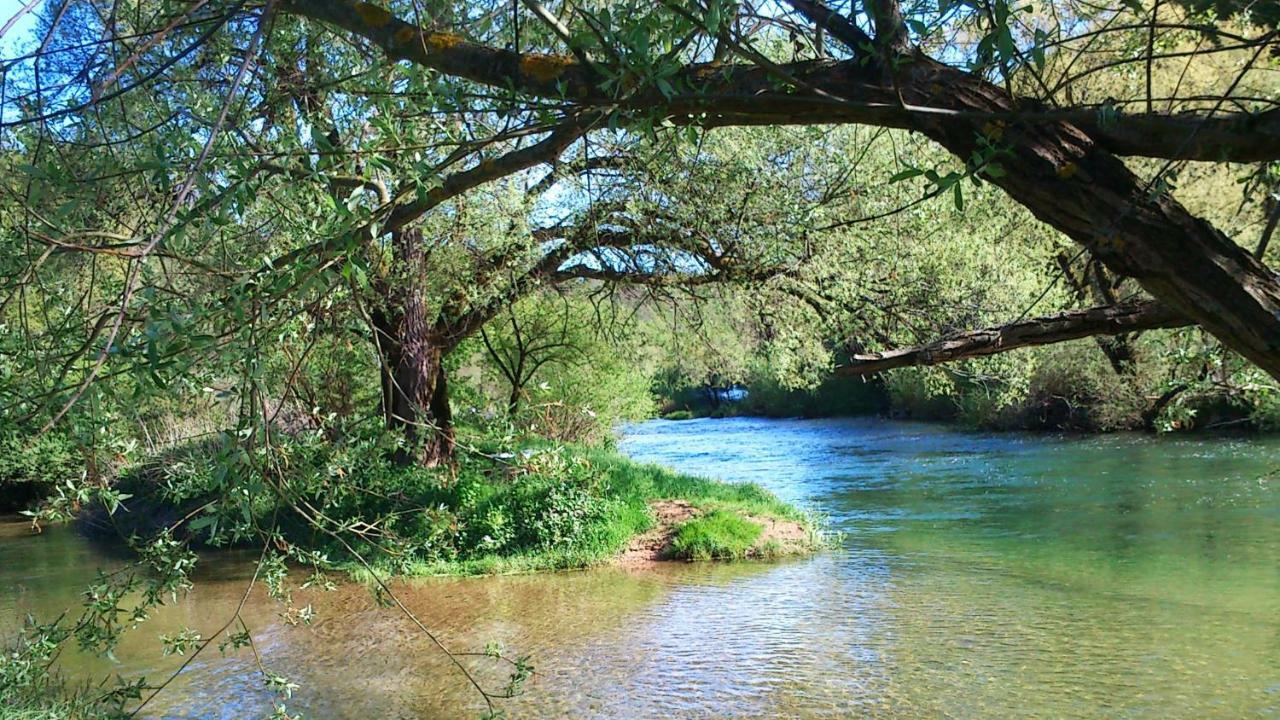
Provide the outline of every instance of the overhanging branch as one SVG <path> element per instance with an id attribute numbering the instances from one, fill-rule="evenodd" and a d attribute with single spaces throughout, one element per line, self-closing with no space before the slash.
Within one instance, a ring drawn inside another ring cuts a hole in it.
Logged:
<path id="1" fill-rule="evenodd" d="M 1022 98 L 1016 105 L 1026 108 L 1022 112 L 958 113 L 942 101 L 951 88 L 938 86 L 939 102 L 916 101 L 906 106 L 873 63 L 851 60 L 806 60 L 778 65 L 802 84 L 790 90 L 780 89 L 776 74 L 754 64 L 695 63 L 687 65 L 669 82 L 691 90 L 667 96 L 656 87 L 635 87 L 622 96 L 605 90 L 604 81 L 594 69 L 568 54 L 522 53 L 471 43 L 456 35 L 420 28 L 371 3 L 342 0 L 282 0 L 280 10 L 326 23 L 371 41 L 392 60 L 403 60 L 484 85 L 572 103 L 579 107 L 651 111 L 661 107 L 672 122 L 714 125 L 756 125 L 845 123 L 911 129 L 941 113 L 975 121 L 992 120 L 1027 123 L 1070 122 L 1085 131 L 1097 143 L 1115 154 L 1189 160 L 1251 162 L 1280 159 L 1280 111 L 1219 113 L 1210 118 L 1194 114 L 1152 113 L 1114 116 L 1083 108 L 1040 109 L 1036 101 Z M 846 42 L 863 43 L 867 37 L 854 25 L 818 3 L 795 1 L 792 6 Z"/>
<path id="2" fill-rule="evenodd" d="M 926 366 L 997 354 L 1024 347 L 1050 344 L 1099 335 L 1112 335 L 1142 330 L 1183 327 L 1194 324 L 1170 308 L 1156 301 L 1143 300 L 1124 304 L 1101 306 L 1033 318 L 1005 325 L 958 333 L 925 345 L 881 352 L 854 355 L 851 362 L 836 369 L 838 375 L 867 375 L 905 367 Z"/>

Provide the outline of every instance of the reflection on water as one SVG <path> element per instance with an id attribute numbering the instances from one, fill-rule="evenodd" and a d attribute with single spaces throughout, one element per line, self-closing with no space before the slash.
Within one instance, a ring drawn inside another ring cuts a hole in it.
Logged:
<path id="1" fill-rule="evenodd" d="M 554 575 L 417 582 L 396 587 L 408 606 L 452 648 L 472 651 L 498 640 L 513 654 L 532 654 L 538 672 L 525 695 L 505 705 L 512 717 L 1225 717 L 1280 717 L 1280 493 L 1266 474 L 1280 466 L 1280 443 L 1273 441 L 1175 440 L 1125 436 L 1079 439 L 961 433 L 931 426 L 863 421 L 731 420 L 646 423 L 629 428 L 622 448 L 633 456 L 698 473 L 758 483 L 823 513 L 846 535 L 843 548 L 809 559 L 770 564 L 678 565 L 639 574 L 610 569 Z M 365 589 L 348 586 L 333 592 L 300 591 L 296 600 L 315 605 L 319 618 L 313 627 L 288 627 L 277 619 L 278 607 L 255 594 L 246 614 L 266 664 L 302 685 L 292 706 L 315 718 L 434 718 L 479 711 L 477 698 L 429 641 L 397 612 L 377 607 Z M 0 625 L 10 626 L 28 610 L 46 618 L 70 604 L 95 567 L 112 563 L 67 531 L 35 537 L 0 535 Z M 168 718 L 237 718 L 263 715 L 271 699 L 254 673 L 251 653 L 202 657 L 148 710 Z M 129 637 L 120 653 L 124 671 L 157 676 L 177 659 L 158 660 L 155 633 L 187 625 L 209 632 L 227 620 L 243 594 L 251 557 L 222 556 L 207 564 L 193 594 Z M 105 662 L 73 658 L 71 673 L 102 671 Z M 498 686 L 502 675 L 482 659 L 466 661 Z"/>

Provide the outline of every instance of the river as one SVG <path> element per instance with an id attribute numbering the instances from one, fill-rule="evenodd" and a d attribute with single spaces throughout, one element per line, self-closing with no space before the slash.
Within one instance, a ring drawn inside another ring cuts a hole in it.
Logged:
<path id="1" fill-rule="evenodd" d="M 812 558 L 761 564 L 674 564 L 655 571 L 597 570 L 536 576 L 418 581 L 395 586 L 398 597 L 450 648 L 474 651 L 495 640 L 513 654 L 531 654 L 537 672 L 522 696 L 501 705 L 513 718 L 1121 717 L 1126 718 L 1280 717 L 1280 475 L 1280 439 L 1172 438 L 1120 435 L 1079 438 L 963 432 L 939 426 L 866 420 L 738 419 L 641 423 L 627 428 L 620 447 L 629 455 L 689 472 L 760 484 L 824 515 L 843 537 L 837 548 Z M 344 586 L 335 591 L 303 590 L 295 596 L 318 611 L 313 627 L 291 627 L 278 618 L 279 607 L 255 593 L 245 612 L 265 663 L 300 685 L 289 707 L 314 718 L 423 718 L 467 716 L 483 707 L 438 649 L 399 612 L 377 606 L 363 587 Z M 0 623 L 10 627 L 26 611 L 46 617 L 70 604 L 96 568 L 113 562 L 67 529 L 30 538 L 9 526 L 0 537 Z M 126 638 L 117 664 L 70 656 L 67 672 L 85 676 L 108 669 L 158 678 L 182 658 L 158 658 L 157 634 L 186 625 L 209 632 L 231 616 L 251 571 L 251 557 L 225 553 L 204 564 L 194 592 Z M 224 658 L 212 647 L 146 710 L 156 718 L 237 718 L 266 716 L 271 702 L 247 650 Z M 492 683 L 502 680 L 483 658 L 462 659 Z"/>

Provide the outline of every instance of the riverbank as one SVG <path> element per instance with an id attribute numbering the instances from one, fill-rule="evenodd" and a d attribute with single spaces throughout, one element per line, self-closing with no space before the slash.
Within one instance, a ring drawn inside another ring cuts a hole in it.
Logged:
<path id="1" fill-rule="evenodd" d="M 1127 401 L 1122 408 L 1116 398 L 1083 398 L 1052 394 L 1026 398 L 1014 405 L 1002 406 L 949 396 L 897 399 L 892 404 L 877 408 L 832 408 L 803 401 L 806 394 L 796 391 L 801 400 L 754 399 L 748 394 L 737 400 L 710 401 L 698 395 L 693 401 L 665 402 L 658 419 L 674 421 L 735 418 L 782 419 L 870 419 L 886 422 L 922 422 L 958 430 L 1005 432 L 1062 433 L 1097 435 L 1125 432 L 1199 436 L 1275 434 L 1280 428 L 1280 411 L 1273 405 L 1262 406 L 1231 395 L 1186 396 L 1177 406 L 1169 404 L 1181 397 L 1182 386 L 1176 386 L 1160 396 L 1119 398 Z"/>
<path id="2" fill-rule="evenodd" d="M 165 528 L 197 547 L 262 546 L 265 539 L 292 563 L 348 572 L 359 579 L 380 576 L 494 575 L 583 568 L 620 562 L 640 539 L 656 532 L 668 542 L 647 561 L 764 558 L 813 552 L 823 544 L 819 524 L 811 515 L 754 484 L 721 482 L 635 462 L 607 449 L 532 441 L 512 447 L 472 447 L 460 453 L 456 465 L 434 468 L 396 466 L 384 445 L 354 441 L 344 443 L 318 439 L 293 439 L 288 447 L 275 449 L 290 461 L 282 473 L 267 476 L 252 459 L 229 466 L 224 452 L 208 444 L 187 446 L 124 471 L 112 490 L 122 498 L 113 514 L 101 503 L 79 517 L 84 532 L 104 540 L 135 535 L 148 538 Z M 675 505 L 687 509 L 686 514 L 674 522 L 664 509 Z"/>
<path id="3" fill-rule="evenodd" d="M 833 376 L 811 389 L 784 389 L 771 377 L 751 377 L 746 383 L 724 387 L 664 387 L 659 416 L 673 420 L 738 417 L 783 418 L 873 417 L 882 420 L 937 422 L 964 429 L 1001 431 L 1064 432 L 1095 434 L 1128 431 L 1167 433 L 1239 432 L 1256 433 L 1280 429 L 1280 407 L 1273 385 L 1250 375 L 1230 382 L 1219 376 L 1176 379 L 1169 372 L 1140 372 L 1131 367 L 1119 374 L 1106 367 L 1077 372 L 1051 366 L 1039 369 L 1024 386 L 990 377 L 981 381 L 935 369 L 910 369 L 868 378 Z"/>

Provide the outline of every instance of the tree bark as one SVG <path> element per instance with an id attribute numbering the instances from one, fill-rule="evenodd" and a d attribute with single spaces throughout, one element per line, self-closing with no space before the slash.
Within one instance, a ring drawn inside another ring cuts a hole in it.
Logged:
<path id="1" fill-rule="evenodd" d="M 438 331 L 423 290 L 426 267 L 425 249 L 419 229 L 406 229 L 392 234 L 396 264 L 394 274 L 378 283 L 381 305 L 373 314 L 380 356 L 382 391 L 382 410 L 387 427 L 403 433 L 408 447 L 396 455 L 401 462 L 432 466 L 451 461 L 455 440 L 443 359 L 449 349 L 444 334 Z"/>
<path id="2" fill-rule="evenodd" d="M 1096 307 L 1034 318 L 1001 326 L 959 333 L 922 346 L 881 352 L 854 355 L 851 362 L 836 369 L 840 375 L 866 375 L 904 367 L 936 364 L 996 354 L 1024 347 L 1049 344 L 1099 335 L 1112 335 L 1140 330 L 1189 326 L 1192 321 L 1166 306 L 1154 301 L 1145 300 L 1121 305 Z"/>
<path id="3" fill-rule="evenodd" d="M 850 123 L 902 128 L 913 127 L 920 111 L 900 105 L 893 86 L 883 84 L 861 56 L 850 60 L 807 60 L 778 65 L 789 74 L 804 81 L 805 87 L 780 92 L 775 72 L 752 64 L 696 63 L 688 65 L 670 81 L 675 87 L 691 89 L 669 97 L 655 86 L 628 93 L 624 109 L 665 108 L 673 122 L 695 122 L 708 125 L 764 125 Z M 452 34 L 420 28 L 376 5 L 348 0 L 281 0 L 276 7 L 283 12 L 320 21 L 369 40 L 393 60 L 404 60 L 476 83 L 561 101 L 570 98 L 577 107 L 616 108 L 620 100 L 597 71 L 572 56 L 517 52 L 474 44 Z M 1187 160 L 1254 162 L 1280 159 L 1280 110 L 1221 112 L 1212 117 L 1197 114 L 1141 113 L 1119 115 L 1104 123 L 1096 108 L 1045 109 L 1027 107 L 1016 113 L 1029 122 L 1070 121 L 1117 154 Z M 818 24 L 849 45 L 858 55 L 861 45 L 874 42 L 848 20 L 815 1 L 791 0 L 788 5 L 806 10 L 809 17 L 826 19 Z M 850 102 L 833 102 L 831 97 L 816 97 L 808 88 L 816 88 Z M 935 89 L 941 101 L 951 89 L 944 85 Z M 941 110 L 942 104 L 926 103 L 925 107 Z"/>
<path id="4" fill-rule="evenodd" d="M 991 156 L 1001 169 L 986 176 L 1043 221 L 1080 243 L 1113 271 L 1135 279 L 1143 288 L 1184 317 L 1189 318 L 1274 377 L 1280 378 L 1280 283 L 1268 268 L 1205 221 L 1192 215 L 1166 192 L 1145 185 L 1117 158 L 1076 127 L 1065 123 L 981 123 L 958 116 L 920 117 L 918 128 L 958 157 L 966 159 L 984 151 L 979 141 L 984 137 L 1002 151 Z M 900 67 L 899 86 L 906 102 L 945 104 L 958 111 L 1010 112 L 1032 101 L 1014 99 L 999 87 L 916 53 Z"/>

